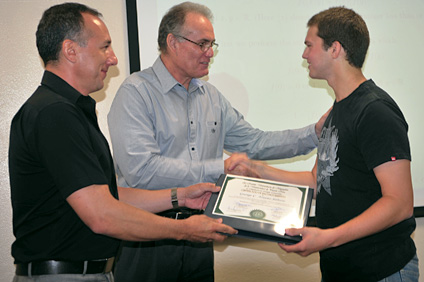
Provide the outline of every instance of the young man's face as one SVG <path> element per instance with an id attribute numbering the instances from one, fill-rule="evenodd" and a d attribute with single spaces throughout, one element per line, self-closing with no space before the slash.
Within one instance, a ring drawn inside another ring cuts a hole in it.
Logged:
<path id="1" fill-rule="evenodd" d="M 302 58 L 306 60 L 308 64 L 309 74 L 310 77 L 316 79 L 327 79 L 331 71 L 330 65 L 331 61 L 331 52 L 329 47 L 327 51 L 324 48 L 324 40 L 317 35 L 318 31 L 318 26 L 311 26 L 308 31 L 305 40 L 305 44 L 306 46 L 302 56 Z"/>

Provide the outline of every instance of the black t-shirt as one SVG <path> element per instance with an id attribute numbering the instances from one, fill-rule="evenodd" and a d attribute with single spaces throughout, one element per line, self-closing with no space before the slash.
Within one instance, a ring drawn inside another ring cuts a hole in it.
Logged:
<path id="1" fill-rule="evenodd" d="M 95 184 L 108 185 L 112 195 L 118 199 L 118 195 L 113 162 L 107 141 L 99 129 L 95 109 L 95 102 L 91 97 L 82 95 L 63 80 L 49 71 L 45 71 L 41 85 L 25 103 L 12 120 L 9 153 L 9 167 L 13 213 L 13 229 L 16 239 L 12 246 L 12 254 L 16 263 L 44 260 L 68 260 L 75 261 L 101 259 L 115 256 L 120 240 L 93 233 L 83 222 L 67 202 L 66 198 L 79 189 Z"/>
<path id="2" fill-rule="evenodd" d="M 318 227 L 325 229 L 338 226 L 361 214 L 381 197 L 381 188 L 373 171 L 378 165 L 397 159 L 411 159 L 409 143 L 407 134 L 408 126 L 400 109 L 388 94 L 376 86 L 373 81 L 369 80 L 360 85 L 353 93 L 343 100 L 334 103 L 333 108 L 324 125 L 318 148 L 317 194 L 316 217 Z M 325 281 L 376 281 L 384 278 L 403 268 L 412 258 L 416 252 L 414 243 L 410 236 L 415 228 L 415 218 L 410 218 L 376 234 L 348 243 L 338 247 L 325 250 L 320 253 L 320 261 L 322 274 Z"/>

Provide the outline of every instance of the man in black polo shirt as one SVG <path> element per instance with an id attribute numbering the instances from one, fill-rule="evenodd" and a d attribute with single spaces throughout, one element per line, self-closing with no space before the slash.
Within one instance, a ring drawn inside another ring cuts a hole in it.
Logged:
<path id="1" fill-rule="evenodd" d="M 171 238 L 204 242 L 224 239 L 223 233 L 234 234 L 235 230 L 217 221 L 202 215 L 178 221 L 152 214 L 178 206 L 200 209 L 204 208 L 211 193 L 220 189 L 211 184 L 198 184 L 187 188 L 153 191 L 117 187 L 112 159 L 107 141 L 99 129 L 95 112 L 95 101 L 87 95 L 101 89 L 109 67 L 118 64 L 112 48 L 109 33 L 98 12 L 86 6 L 74 3 L 53 6 L 45 11 L 37 29 L 37 47 L 45 65 L 45 72 L 40 86 L 16 114 L 11 125 L 9 156 L 9 166 L 13 212 L 13 228 L 16 239 L 12 246 L 12 252 L 16 265 L 16 274 L 14 281 L 56 281 L 112 281 L 111 269 L 119 244 L 119 239 L 142 241 Z"/>

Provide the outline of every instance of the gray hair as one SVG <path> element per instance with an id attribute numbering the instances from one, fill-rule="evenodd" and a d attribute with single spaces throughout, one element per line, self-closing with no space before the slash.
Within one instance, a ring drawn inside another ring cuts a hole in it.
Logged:
<path id="1" fill-rule="evenodd" d="M 168 34 L 179 34 L 182 32 L 182 28 L 185 22 L 186 15 L 189 13 L 194 13 L 199 14 L 205 17 L 212 22 L 213 20 L 213 15 L 210 9 L 203 5 L 195 3 L 189 2 L 183 2 L 183 3 L 173 6 L 164 16 L 161 21 L 159 28 L 158 37 L 158 41 L 159 51 L 163 53 L 167 53 L 167 38 Z"/>

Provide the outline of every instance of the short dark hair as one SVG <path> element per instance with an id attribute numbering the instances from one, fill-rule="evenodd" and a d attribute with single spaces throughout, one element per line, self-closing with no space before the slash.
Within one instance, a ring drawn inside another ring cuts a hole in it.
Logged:
<path id="1" fill-rule="evenodd" d="M 56 5 L 51 7 L 45 11 L 38 25 L 36 33 L 36 41 L 38 52 L 44 63 L 46 65 L 51 62 L 57 61 L 62 44 L 64 40 L 69 39 L 75 41 L 81 46 L 85 46 L 88 39 L 84 32 L 84 21 L 82 13 L 87 13 L 99 17 L 103 15 L 96 10 L 88 7 L 82 4 L 76 3 L 63 3 L 65 4 Z"/>
<path id="2" fill-rule="evenodd" d="M 159 27 L 158 38 L 158 47 L 160 52 L 166 53 L 167 49 L 167 42 L 166 42 L 168 34 L 181 34 L 183 25 L 184 25 L 186 16 L 189 13 L 196 13 L 202 15 L 212 22 L 213 18 L 213 14 L 209 8 L 203 5 L 195 3 L 189 2 L 184 2 L 174 6 L 166 13 L 162 19 Z"/>
<path id="3" fill-rule="evenodd" d="M 366 56 L 370 41 L 369 33 L 365 22 L 362 17 L 352 10 L 344 7 L 334 7 L 321 12 L 315 15 L 309 20 L 307 25 L 308 27 L 317 26 L 318 30 L 318 36 L 323 39 L 325 51 L 331 46 L 333 42 L 338 41 L 342 45 L 346 52 L 348 61 L 353 67 L 362 68 Z"/>

